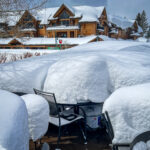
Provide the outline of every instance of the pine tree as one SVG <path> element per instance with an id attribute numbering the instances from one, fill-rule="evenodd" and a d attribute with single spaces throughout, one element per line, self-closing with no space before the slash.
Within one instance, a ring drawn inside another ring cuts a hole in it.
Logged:
<path id="1" fill-rule="evenodd" d="M 149 25 L 149 29 L 148 29 L 146 37 L 149 39 L 150 39 L 150 27 Z"/>
<path id="2" fill-rule="evenodd" d="M 141 14 L 139 12 L 136 17 L 136 20 L 139 26 L 141 26 L 141 22 L 142 18 L 141 20 Z"/>
<path id="3" fill-rule="evenodd" d="M 143 31 L 145 34 L 148 28 L 148 25 L 145 11 L 143 10 L 142 14 L 141 15 L 141 26 L 143 30 Z"/>

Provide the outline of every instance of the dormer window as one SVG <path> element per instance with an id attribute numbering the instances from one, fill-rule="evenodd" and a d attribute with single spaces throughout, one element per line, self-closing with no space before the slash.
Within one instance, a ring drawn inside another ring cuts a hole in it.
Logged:
<path id="1" fill-rule="evenodd" d="M 31 15 L 27 15 L 23 20 L 25 21 L 29 21 L 32 20 L 32 16 Z"/>
<path id="2" fill-rule="evenodd" d="M 70 17 L 68 13 L 64 10 L 60 15 L 59 18 L 62 19 L 68 19 Z"/>

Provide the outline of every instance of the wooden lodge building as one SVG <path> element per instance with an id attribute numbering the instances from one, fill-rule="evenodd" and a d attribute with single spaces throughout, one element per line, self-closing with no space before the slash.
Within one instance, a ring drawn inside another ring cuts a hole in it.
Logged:
<path id="1" fill-rule="evenodd" d="M 18 38 L 22 37 L 43 38 L 77 38 L 89 36 L 94 35 L 104 35 L 113 38 L 136 39 L 140 36 L 142 31 L 137 24 L 135 20 L 130 21 L 128 20 L 124 22 L 120 19 L 116 18 L 120 21 L 116 21 L 113 17 L 108 17 L 105 7 L 101 6 L 102 7 L 80 6 L 69 6 L 63 3 L 60 7 L 40 9 L 35 12 L 24 11 L 20 13 L 12 14 L 8 15 L 7 19 L 3 18 L 0 18 L 0 37 L 3 38 L 14 38 L 12 37 Z M 2 47 L 1 45 L 0 43 L 0 47 Z M 125 24 L 125 26 L 122 25 Z"/>

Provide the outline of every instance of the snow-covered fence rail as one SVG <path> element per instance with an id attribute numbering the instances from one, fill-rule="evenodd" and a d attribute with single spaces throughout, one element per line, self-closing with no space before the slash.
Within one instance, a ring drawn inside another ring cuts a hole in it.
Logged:
<path id="1" fill-rule="evenodd" d="M 27 58 L 35 56 L 39 56 L 42 54 L 38 53 L 33 53 L 35 54 L 28 52 L 21 54 L 13 54 L 1 53 L 0 56 L 0 64 L 8 62 L 11 62 L 24 59 Z"/>
<path id="2" fill-rule="evenodd" d="M 20 60 L 31 57 L 45 55 L 51 53 L 58 52 L 58 50 L 34 50 L 28 49 L 30 50 L 24 49 L 19 50 L 21 49 L 12 49 L 14 50 L 7 49 L 3 50 L 5 49 L 0 49 L 0 64 L 4 63 L 11 62 L 15 61 Z"/>

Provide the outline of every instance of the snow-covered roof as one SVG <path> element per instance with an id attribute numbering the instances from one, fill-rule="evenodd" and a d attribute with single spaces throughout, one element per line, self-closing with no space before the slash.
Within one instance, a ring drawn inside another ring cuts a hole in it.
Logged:
<path id="1" fill-rule="evenodd" d="M 116 29 L 112 29 L 112 31 L 108 32 L 114 34 L 118 34 L 118 30 Z"/>
<path id="2" fill-rule="evenodd" d="M 138 24 L 138 32 L 141 33 L 143 32 L 143 30 Z"/>
<path id="3" fill-rule="evenodd" d="M 40 38 L 1 38 L 0 41 L 0 45 L 6 45 L 10 43 L 11 41 L 15 39 L 24 45 L 55 45 L 56 43 L 55 44 L 56 39 L 54 38 L 42 38 L 38 37 Z M 60 39 L 62 40 L 62 44 L 74 45 L 78 45 L 88 43 L 96 38 L 96 36 L 95 35 L 91 35 L 91 36 L 76 38 L 58 38 L 58 40 Z M 59 44 L 59 40 L 57 43 Z"/>
<path id="4" fill-rule="evenodd" d="M 0 19 L 0 23 L 6 23 L 10 26 L 15 26 L 16 24 L 21 18 L 25 11 L 20 11 L 22 12 L 10 12 L 6 14 L 1 18 Z"/>
<path id="5" fill-rule="evenodd" d="M 122 29 L 126 29 L 133 26 L 133 25 L 135 21 L 136 20 L 132 20 L 127 18 L 119 17 L 121 16 L 108 15 L 108 20 L 112 23 L 116 25 L 118 26 L 116 27 L 121 27 Z"/>
<path id="6" fill-rule="evenodd" d="M 130 34 L 130 36 L 142 36 L 137 32 Z"/>
<path id="7" fill-rule="evenodd" d="M 48 8 L 37 10 L 36 13 L 33 14 L 34 16 L 37 20 L 41 21 L 40 24 L 48 24 L 49 22 L 49 20 L 54 19 L 53 17 L 55 13 L 56 13 L 59 8 L 60 7 L 56 7 L 52 8 Z"/>
<path id="8" fill-rule="evenodd" d="M 30 31 L 36 31 L 36 29 L 34 28 L 26 28 L 19 30 L 23 32 Z"/>
<path id="9" fill-rule="evenodd" d="M 79 29 L 79 26 L 68 26 L 60 25 L 62 26 L 49 27 L 48 26 L 47 30 L 70 30 L 73 29 L 71 30 Z"/>
<path id="10" fill-rule="evenodd" d="M 69 6 L 65 4 L 65 5 L 69 10 L 70 8 L 70 11 L 74 13 L 75 16 L 71 16 L 70 18 L 77 18 L 82 17 L 80 21 L 81 22 L 93 22 L 98 21 L 98 17 L 99 19 L 104 9 L 104 6 L 97 7 L 91 6 Z M 35 13 L 33 15 L 36 19 L 41 21 L 40 24 L 48 24 L 50 19 L 51 20 L 57 19 L 58 18 L 54 18 L 55 13 L 59 10 L 60 7 L 55 7 L 53 8 L 46 8 L 39 10 Z"/>
<path id="11" fill-rule="evenodd" d="M 80 21 L 78 22 L 94 22 L 94 21 L 98 22 L 98 17 L 99 19 L 104 9 L 104 7 L 102 6 L 98 7 L 86 6 L 78 6 L 74 7 L 76 14 L 75 12 L 75 16 L 79 16 L 80 13 L 82 17 Z"/>

